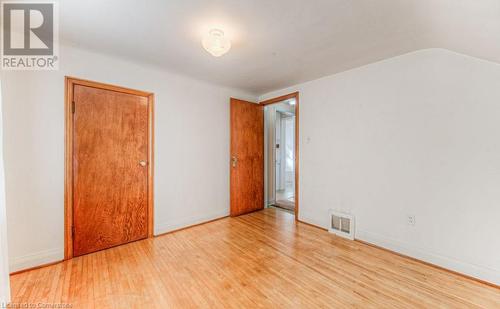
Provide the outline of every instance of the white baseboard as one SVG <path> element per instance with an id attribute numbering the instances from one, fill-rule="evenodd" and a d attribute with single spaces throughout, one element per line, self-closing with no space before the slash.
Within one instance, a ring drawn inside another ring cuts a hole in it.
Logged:
<path id="1" fill-rule="evenodd" d="M 51 249 L 45 250 L 22 256 L 10 258 L 9 262 L 9 271 L 12 273 L 21 270 L 28 269 L 34 267 L 63 260 L 64 258 L 64 252 L 63 248 L 55 248 Z"/>
<path id="2" fill-rule="evenodd" d="M 411 257 L 423 261 L 475 278 L 498 285 L 500 285 L 500 270 L 485 267 L 458 260 L 448 257 L 433 253 L 424 248 L 419 248 L 407 245 L 397 241 L 371 232 L 360 230 L 356 230 L 356 239 Z"/>
<path id="3" fill-rule="evenodd" d="M 213 213 L 196 216 L 182 218 L 182 219 L 177 218 L 174 220 L 165 221 L 160 223 L 156 223 L 155 230 L 155 235 L 159 235 L 173 231 L 183 228 L 213 220 L 225 217 L 229 215 L 229 209 L 224 209 Z"/>
<path id="4" fill-rule="evenodd" d="M 22 256 L 9 258 L 9 271 L 10 273 L 35 267 L 54 262 L 60 261 L 64 259 L 64 252 L 63 248 L 55 248 L 51 249 L 45 250 Z M 206 215 L 205 215 L 180 219 L 178 219 L 161 223 L 157 223 L 155 227 L 155 235 L 161 234 L 182 228 L 212 220 L 228 216 L 230 211 L 226 209 Z"/>
<path id="5" fill-rule="evenodd" d="M 500 270 L 477 265 L 436 254 L 425 248 L 418 248 L 381 235 L 363 230 L 356 229 L 355 239 L 363 241 L 419 260 L 429 263 L 484 281 L 492 283 L 496 285 L 500 285 Z M 307 213 L 299 212 L 299 220 L 319 227 L 326 228 L 328 224 L 317 220 L 312 216 Z"/>
<path id="6" fill-rule="evenodd" d="M 0 308 L 7 308 L 7 305 L 10 301 L 11 303 L 10 287 L 9 280 L 5 280 L 8 282 L 0 282 Z M 3 273 L 2 276 L 4 275 Z"/>
<path id="7" fill-rule="evenodd" d="M 357 229 L 355 238 L 390 250 L 420 260 L 485 281 L 500 285 L 500 270 L 485 267 L 469 263 L 433 253 L 423 248 L 416 248 L 389 238 L 370 232 Z M 10 272 L 13 272 L 62 260 L 64 256 L 63 248 L 55 248 L 17 257 L 10 258 Z M 178 219 L 157 224 L 155 228 L 155 235 L 161 234 L 224 217 L 229 215 L 229 210 L 222 210 L 207 215 Z M 299 219 L 304 222 L 312 224 L 317 226 L 324 227 L 324 223 L 312 219 L 312 216 L 308 216 L 302 212 Z"/>
<path id="8" fill-rule="evenodd" d="M 314 220 L 314 216 L 309 215 L 309 213 L 303 211 L 299 208 L 298 220 L 310 224 L 314 226 L 320 227 L 325 229 L 328 230 L 328 221 L 322 222 L 315 219 Z"/>

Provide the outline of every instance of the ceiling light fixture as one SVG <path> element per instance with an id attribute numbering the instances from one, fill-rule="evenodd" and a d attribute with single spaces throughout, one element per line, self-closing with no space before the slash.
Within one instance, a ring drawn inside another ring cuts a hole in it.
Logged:
<path id="1" fill-rule="evenodd" d="M 231 43 L 229 39 L 224 36 L 224 32 L 219 29 L 211 29 L 208 33 L 202 40 L 202 45 L 204 49 L 214 56 L 219 57 L 228 52 L 231 47 Z"/>

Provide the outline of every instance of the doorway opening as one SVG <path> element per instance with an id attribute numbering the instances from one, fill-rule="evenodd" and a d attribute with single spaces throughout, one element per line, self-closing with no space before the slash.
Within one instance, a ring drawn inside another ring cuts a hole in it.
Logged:
<path id="1" fill-rule="evenodd" d="M 297 126 L 298 98 L 298 92 L 293 94 L 263 102 L 264 106 L 264 141 L 265 197 L 265 207 L 274 207 L 297 214 L 297 187 L 298 174 L 297 167 L 297 152 L 298 147 L 297 142 L 298 130 Z"/>
<path id="2" fill-rule="evenodd" d="M 260 210 L 266 207 L 279 207 L 294 214 L 295 220 L 298 220 L 299 204 L 298 162 L 299 150 L 298 144 L 299 120 L 299 93 L 295 92 L 290 94 L 257 103 L 230 98 L 230 216 L 237 216 Z M 279 167 L 276 163 L 276 155 L 280 156 Z M 276 130 L 276 121 L 279 117 L 280 124 Z M 277 144 L 276 134 L 279 136 Z"/>

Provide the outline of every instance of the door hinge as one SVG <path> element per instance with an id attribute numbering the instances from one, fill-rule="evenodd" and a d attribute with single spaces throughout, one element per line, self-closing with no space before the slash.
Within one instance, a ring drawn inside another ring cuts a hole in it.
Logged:
<path id="1" fill-rule="evenodd" d="M 74 114 L 76 110 L 76 106 L 75 101 L 72 101 L 72 113 Z"/>

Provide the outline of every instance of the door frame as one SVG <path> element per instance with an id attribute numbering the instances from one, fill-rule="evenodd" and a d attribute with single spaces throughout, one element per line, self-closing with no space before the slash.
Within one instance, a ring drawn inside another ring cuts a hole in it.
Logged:
<path id="1" fill-rule="evenodd" d="M 74 151 L 73 146 L 73 129 L 74 125 L 73 114 L 73 90 L 75 85 L 79 85 L 118 92 L 139 96 L 146 97 L 148 102 L 148 174 L 147 181 L 148 195 L 147 199 L 148 203 L 147 212 L 148 218 L 147 222 L 148 238 L 154 236 L 154 157 L 154 94 L 150 92 L 146 92 L 103 83 L 65 76 L 65 138 L 65 171 L 64 194 L 64 260 L 73 259 L 73 161 Z"/>
<path id="2" fill-rule="evenodd" d="M 295 207 L 294 211 L 295 215 L 295 220 L 298 221 L 299 211 L 299 92 L 297 91 L 292 93 L 291 93 L 259 102 L 260 105 L 264 106 L 279 103 L 285 100 L 294 98 L 296 102 L 295 109 L 295 158 L 294 162 L 295 176 L 295 191 L 294 195 L 295 201 Z"/>

